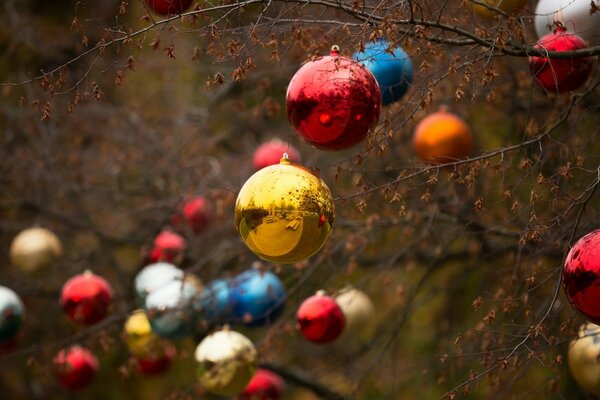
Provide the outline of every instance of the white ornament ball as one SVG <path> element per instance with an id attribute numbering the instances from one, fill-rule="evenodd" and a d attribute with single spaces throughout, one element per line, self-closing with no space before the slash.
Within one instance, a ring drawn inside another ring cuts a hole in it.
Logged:
<path id="1" fill-rule="evenodd" d="M 578 338 L 570 342 L 568 353 L 568 364 L 572 375 L 576 382 L 586 391 L 596 395 L 600 395 L 600 326 L 588 322 L 580 327 L 578 334 Z"/>
<path id="2" fill-rule="evenodd" d="M 184 271 L 169 263 L 163 262 L 158 262 L 145 266 L 136 276 L 134 282 L 134 286 L 137 299 L 140 305 L 144 305 L 147 296 L 154 291 L 163 287 L 171 282 L 176 280 L 180 282 L 184 279 Z"/>
<path id="3" fill-rule="evenodd" d="M 600 0 L 541 0 L 537 4 L 535 12 L 535 28 L 539 39 L 545 35 L 552 32 L 555 22 L 561 22 L 568 31 L 579 35 L 591 45 L 600 44 L 600 10 L 590 16 L 591 2 L 593 1 L 596 6 L 600 8 Z"/>
<path id="4" fill-rule="evenodd" d="M 350 339 L 365 343 L 371 339 L 375 329 L 375 307 L 369 296 L 364 292 L 351 286 L 342 290 L 335 298 L 336 302 L 340 307 L 346 318 L 346 326 L 339 340 L 344 341 Z"/>

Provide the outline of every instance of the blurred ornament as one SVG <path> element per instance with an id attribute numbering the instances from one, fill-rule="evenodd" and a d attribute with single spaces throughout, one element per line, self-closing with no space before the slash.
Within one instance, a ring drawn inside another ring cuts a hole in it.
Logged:
<path id="1" fill-rule="evenodd" d="M 207 285 L 202 293 L 200 300 L 200 307 L 205 318 L 211 322 L 230 322 L 233 318 L 232 288 L 230 283 L 228 280 L 220 279 L 215 279 Z"/>
<path id="2" fill-rule="evenodd" d="M 332 297 L 326 296 L 323 291 L 319 291 L 317 294 L 305 300 L 300 306 L 297 312 L 297 321 L 300 331 L 306 339 L 315 343 L 323 344 L 331 342 L 338 338 L 344 329 L 345 323 L 345 318 L 341 308 Z"/>
<path id="3" fill-rule="evenodd" d="M 145 309 L 153 331 L 161 337 L 169 339 L 176 339 L 185 337 L 193 334 L 196 330 L 196 325 L 198 321 L 198 311 L 195 305 L 202 292 L 202 287 L 201 282 L 194 276 L 189 274 L 182 280 L 173 280 L 149 293 L 145 302 Z"/>
<path id="4" fill-rule="evenodd" d="M 347 287 L 340 292 L 334 299 L 341 309 L 345 317 L 345 327 L 339 341 L 355 341 L 361 343 L 366 343 L 372 338 L 375 328 L 374 318 L 375 316 L 375 306 L 367 294 L 362 291 L 352 287 Z"/>
<path id="5" fill-rule="evenodd" d="M 70 278 L 63 286 L 60 298 L 60 303 L 62 308 L 73 321 L 84 324 L 89 325 L 99 322 L 108 314 L 112 299 L 112 288 L 106 280 L 90 271 L 87 271 L 82 274 Z"/>
<path id="6" fill-rule="evenodd" d="M 566 258 L 563 271 L 563 286 L 567 297 L 572 306 L 589 320 L 595 323 L 600 323 L 600 229 L 592 232 L 579 239 L 573 246 L 569 252 Z"/>
<path id="7" fill-rule="evenodd" d="M 57 261 L 62 255 L 62 247 L 60 241 L 56 235 L 47 229 L 35 227 L 21 231 L 13 240 L 10 247 L 10 255 L 11 263 L 22 270 L 29 272 L 46 267 Z"/>
<path id="8" fill-rule="evenodd" d="M 233 396 L 241 393 L 245 388 L 255 373 L 256 367 L 257 352 L 251 341 L 240 333 L 224 328 L 224 329 L 211 334 L 204 338 L 195 350 L 195 357 L 199 365 L 197 370 L 201 385 L 208 391 L 223 396 Z"/>
<path id="9" fill-rule="evenodd" d="M 285 156 L 279 164 L 261 169 L 248 179 L 239 192 L 235 207 L 235 225 L 242 239 L 253 252 L 262 259 L 277 263 L 292 263 L 304 260 L 319 251 L 328 239 L 333 227 L 334 213 L 333 200 L 329 189 L 321 179 L 302 166 L 292 164 Z"/>
<path id="10" fill-rule="evenodd" d="M 492 7 L 498 8 L 506 13 L 510 13 L 522 7 L 526 4 L 527 0 L 482 0 L 482 2 Z M 475 12 L 477 16 L 487 19 L 491 19 L 496 16 L 500 16 L 501 14 L 483 5 L 474 3 L 473 6 Z"/>
<path id="11" fill-rule="evenodd" d="M 176 350 L 174 346 L 168 343 L 164 343 L 164 348 L 161 356 L 149 356 L 136 358 L 137 367 L 139 372 L 143 375 L 147 375 L 148 376 L 160 374 L 167 370 L 170 366 L 176 354 Z"/>
<path id="12" fill-rule="evenodd" d="M 259 170 L 265 167 L 279 163 L 284 153 L 287 153 L 292 162 L 299 163 L 301 159 L 299 152 L 294 147 L 279 139 L 275 138 L 260 145 L 255 151 L 253 157 L 253 165 L 256 170 Z"/>
<path id="13" fill-rule="evenodd" d="M 54 373 L 59 382 L 66 388 L 72 390 L 82 389 L 92 383 L 98 368 L 98 362 L 95 356 L 88 350 L 80 346 L 74 346 L 67 349 L 61 350 L 56 356 L 53 361 Z"/>
<path id="14" fill-rule="evenodd" d="M 205 231 L 212 221 L 212 208 L 208 200 L 201 196 L 196 196 L 186 201 L 185 201 L 181 208 L 181 213 L 172 217 L 172 225 L 180 230 L 183 224 L 190 228 L 195 234 L 199 234 Z"/>
<path id="15" fill-rule="evenodd" d="M 332 46 L 330 54 L 307 63 L 298 70 L 288 85 L 286 100 L 288 119 L 301 138 L 320 149 L 327 150 L 337 150 L 346 149 L 360 143 L 367 135 L 369 130 L 377 124 L 381 108 L 381 93 L 374 77 L 365 67 L 356 61 L 340 55 L 338 46 Z"/>
<path id="16" fill-rule="evenodd" d="M 546 90 L 553 93 L 561 94 L 578 89 L 585 83 L 591 74 L 594 58 L 590 57 L 561 59 L 549 59 L 545 57 L 532 56 L 528 58 L 531 72 L 541 86 Z M 556 27 L 555 32 L 542 37 L 534 47 L 535 48 L 545 52 L 549 51 L 564 52 L 587 48 L 585 41 L 575 34 L 568 33 L 563 27 Z"/>
<path id="17" fill-rule="evenodd" d="M 262 369 L 258 369 L 247 386 L 242 394 L 238 398 L 238 400 L 279 400 L 283 399 L 285 388 L 285 384 L 282 378 L 278 375 L 268 370 Z"/>
<path id="18" fill-rule="evenodd" d="M 578 338 L 570 342 L 568 353 L 568 364 L 572 375 L 577 383 L 586 391 L 596 395 L 600 395 L 600 326 L 590 323 L 585 323 L 580 326 L 578 333 Z"/>
<path id="19" fill-rule="evenodd" d="M 467 157 L 471 154 L 473 146 L 473 138 L 469 127 L 463 120 L 454 114 L 448 112 L 446 107 L 442 106 L 438 111 L 429 115 L 420 121 L 415 130 L 413 138 L 413 147 L 418 156 L 425 162 L 435 164 L 440 164 L 452 162 Z"/>
<path id="20" fill-rule="evenodd" d="M 364 51 L 355 53 L 352 57 L 362 64 L 373 74 L 376 79 L 382 94 L 382 105 L 388 105 L 401 99 L 407 92 L 413 79 L 413 65 L 410 57 L 401 47 L 390 48 L 390 43 L 384 40 L 377 40 L 379 41 L 369 43 L 365 46 Z"/>
<path id="21" fill-rule="evenodd" d="M 139 304 L 143 306 L 145 304 L 145 300 L 149 293 L 151 293 L 156 290 L 175 280 L 181 281 L 184 277 L 184 271 L 169 263 L 161 262 L 145 266 L 144 268 L 139 271 L 134 280 L 134 286 L 137 300 Z"/>
<path id="22" fill-rule="evenodd" d="M 145 0 L 148 7 L 158 14 L 167 15 L 174 15 L 183 13 L 192 3 L 193 0 Z"/>
<path id="23" fill-rule="evenodd" d="M 25 318 L 25 309 L 21 300 L 17 294 L 9 288 L 0 285 L 0 344 L 4 344 L 9 348 L 11 347 L 9 342 L 10 342 L 15 338 L 21 327 Z"/>
<path id="24" fill-rule="evenodd" d="M 562 24 L 568 31 L 576 34 L 593 45 L 600 44 L 600 12 L 597 11 L 592 14 L 592 2 L 595 7 L 600 7 L 600 0 L 540 0 L 537 4 L 535 12 L 535 30 L 539 39 L 546 35 L 553 32 L 557 23 Z"/>
<path id="25" fill-rule="evenodd" d="M 179 265 L 183 259 L 184 253 L 186 246 L 186 240 L 181 236 L 169 230 L 163 230 L 154 240 L 153 246 L 149 254 L 149 262 L 154 263 L 162 261 Z"/>
<path id="26" fill-rule="evenodd" d="M 146 313 L 142 310 L 136 310 L 129 316 L 124 325 L 124 339 L 130 353 L 139 358 L 160 358 L 163 354 L 161 353 L 164 341 L 152 332 L 151 324 L 147 317 Z"/>
<path id="27" fill-rule="evenodd" d="M 232 284 L 232 294 L 233 312 L 236 322 L 241 322 L 248 326 L 258 326 L 273 322 L 278 317 L 283 313 L 286 295 L 284 286 L 280 279 L 274 274 L 268 271 L 262 271 L 257 268 L 253 268 L 235 277 Z"/>

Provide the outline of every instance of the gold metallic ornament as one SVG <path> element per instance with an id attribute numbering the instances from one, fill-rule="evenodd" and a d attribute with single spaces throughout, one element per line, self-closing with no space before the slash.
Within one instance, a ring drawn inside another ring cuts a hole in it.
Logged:
<path id="1" fill-rule="evenodd" d="M 600 395 L 600 326 L 588 322 L 580 326 L 578 334 L 578 338 L 570 342 L 568 353 L 568 364 L 572 375 L 577 383 L 585 390 L 596 395 Z"/>
<path id="2" fill-rule="evenodd" d="M 13 265 L 27 272 L 31 272 L 35 270 L 49 266 L 62 256 L 62 247 L 60 241 L 56 235 L 50 231 L 44 228 L 34 227 L 22 231 L 14 238 L 10 248 L 10 258 Z"/>
<path id="3" fill-rule="evenodd" d="M 239 192 L 235 207 L 235 225 L 242 239 L 255 254 L 266 261 L 281 263 L 294 263 L 308 258 L 321 249 L 331 234 L 335 216 L 333 201 L 330 190 L 320 178 L 304 167 L 291 163 L 285 153 L 279 164 L 269 166 L 257 172 L 248 179 Z"/>
<path id="4" fill-rule="evenodd" d="M 143 310 L 135 310 L 127 319 L 124 326 L 124 334 L 125 342 L 132 355 L 143 358 L 160 358 L 163 354 L 165 346 L 164 341 L 152 332 L 151 326 L 146 314 Z"/>
<path id="5" fill-rule="evenodd" d="M 256 367 L 257 352 L 252 342 L 243 335 L 226 327 L 205 337 L 195 350 L 195 360 L 199 363 L 198 372 L 200 383 L 207 391 L 223 396 L 233 396 L 241 393 L 254 375 Z"/>

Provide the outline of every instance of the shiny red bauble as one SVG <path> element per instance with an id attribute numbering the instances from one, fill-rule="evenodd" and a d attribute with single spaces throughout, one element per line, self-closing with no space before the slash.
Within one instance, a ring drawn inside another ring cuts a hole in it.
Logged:
<path id="1" fill-rule="evenodd" d="M 137 368 L 140 374 L 148 376 L 156 375 L 160 374 L 165 371 L 170 367 L 172 361 L 176 354 L 176 350 L 175 347 L 167 343 L 163 353 L 161 352 L 160 356 L 156 357 L 148 356 L 150 357 L 142 357 L 136 358 Z"/>
<path id="2" fill-rule="evenodd" d="M 260 145 L 255 151 L 253 157 L 253 165 L 256 170 L 259 170 L 267 166 L 279 164 L 284 153 L 287 153 L 292 162 L 297 163 L 301 163 L 301 158 L 299 152 L 293 147 L 281 140 L 277 139 L 273 139 Z"/>
<path id="3" fill-rule="evenodd" d="M 196 196 L 184 202 L 179 213 L 172 218 L 172 223 L 174 227 L 181 229 L 187 228 L 192 230 L 195 234 L 199 234 L 205 231 L 212 221 L 212 208 L 207 199 L 202 196 Z"/>
<path id="4" fill-rule="evenodd" d="M 341 309 L 334 299 L 319 292 L 315 295 L 307 299 L 302 303 L 297 312 L 297 322 L 300 330 L 304 337 L 310 341 L 321 344 L 328 343 L 333 341 L 338 338 L 343 331 L 345 324 L 345 317 Z"/>
<path id="5" fill-rule="evenodd" d="M 285 384 L 282 378 L 278 375 L 268 370 L 262 369 L 258 369 L 242 394 L 238 396 L 238 400 L 279 400 L 283 398 L 285 388 Z"/>
<path id="6" fill-rule="evenodd" d="M 168 230 L 163 230 L 154 240 L 153 246 L 149 253 L 148 259 L 149 263 L 155 263 L 160 261 L 178 264 L 182 261 L 186 245 L 186 240 L 178 234 Z"/>
<path id="7" fill-rule="evenodd" d="M 192 4 L 193 0 L 145 0 L 148 7 L 158 14 L 167 15 L 173 15 L 182 13 Z"/>
<path id="8" fill-rule="evenodd" d="M 589 57 L 560 59 L 549 59 L 545 57 L 534 56 L 529 58 L 530 68 L 531 72 L 541 86 L 549 92 L 560 94 L 575 90 L 582 86 L 587 80 L 591 74 L 593 63 L 593 58 Z M 567 32 L 563 27 L 557 27 L 555 32 L 544 36 L 539 41 L 535 48 L 543 51 L 564 52 L 587 48 L 587 45 L 583 39 L 577 35 Z"/>
<path id="9" fill-rule="evenodd" d="M 87 349 L 79 346 L 75 346 L 61 350 L 55 357 L 53 361 L 53 367 L 54 373 L 58 381 L 66 388 L 72 390 L 82 389 L 92 383 L 98 369 L 98 362 L 95 356 Z"/>
<path id="10" fill-rule="evenodd" d="M 350 58 L 341 56 L 337 46 L 333 46 L 330 54 L 307 63 L 298 70 L 289 83 L 286 98 L 287 114 L 290 122 L 301 138 L 319 149 L 328 150 L 342 150 L 353 146 L 365 139 L 369 130 L 377 124 L 380 114 L 382 98 L 377 81 L 368 69 L 358 62 Z"/>
<path id="11" fill-rule="evenodd" d="M 63 309 L 66 313 L 73 321 L 87 325 L 90 325 L 100 321 L 108 314 L 112 299 L 112 289 L 108 282 L 103 278 L 88 271 L 70 278 L 63 286 L 60 298 L 60 303 Z"/>
<path id="12" fill-rule="evenodd" d="M 588 234 L 578 240 L 569 252 L 566 258 L 563 271 L 563 286 L 567 297 L 572 306 L 590 321 L 596 324 L 600 324 L 600 229 Z"/>

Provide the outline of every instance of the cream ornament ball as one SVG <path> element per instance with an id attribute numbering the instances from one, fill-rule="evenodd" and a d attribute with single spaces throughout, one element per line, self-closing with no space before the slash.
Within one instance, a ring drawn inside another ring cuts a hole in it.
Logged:
<path id="1" fill-rule="evenodd" d="M 600 10 L 591 14 L 592 2 L 596 7 L 600 7 L 600 0 L 540 0 L 537 4 L 535 11 L 535 30 L 539 39 L 546 35 L 553 32 L 555 27 L 555 23 L 560 22 L 568 31 L 578 35 L 588 42 L 589 45 L 595 45 L 600 44 Z"/>
<path id="2" fill-rule="evenodd" d="M 60 241 L 56 235 L 48 229 L 37 227 L 22 230 L 13 240 L 10 247 L 10 259 L 12 264 L 18 268 L 26 272 L 32 272 L 41 268 L 47 267 L 57 261 L 62 255 L 62 246 Z"/>
<path id="3" fill-rule="evenodd" d="M 339 339 L 341 342 L 349 340 L 365 343 L 371 339 L 375 329 L 374 317 L 375 315 L 375 307 L 369 296 L 364 292 L 358 289 L 351 287 L 346 287 L 339 294 L 334 297 L 336 302 L 342 310 L 346 320 L 346 325 Z"/>
<path id="4" fill-rule="evenodd" d="M 585 390 L 596 395 L 600 395 L 600 326 L 588 322 L 581 325 L 578 334 L 578 338 L 570 342 L 568 353 L 568 364 L 572 375 L 576 382 Z"/>

